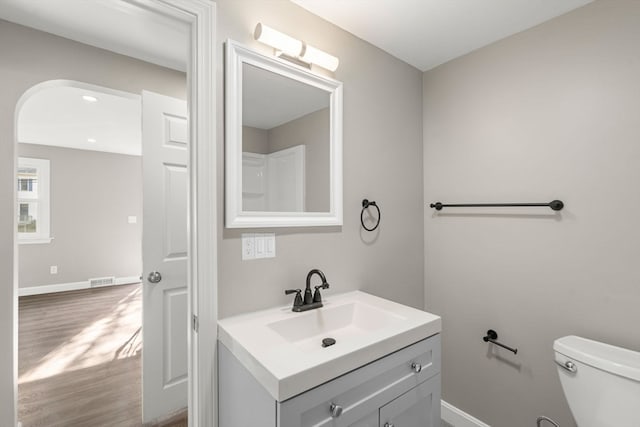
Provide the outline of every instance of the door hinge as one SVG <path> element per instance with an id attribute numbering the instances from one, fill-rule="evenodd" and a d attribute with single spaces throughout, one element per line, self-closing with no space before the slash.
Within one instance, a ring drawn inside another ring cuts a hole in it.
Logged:
<path id="1" fill-rule="evenodd" d="M 199 320 L 197 316 L 195 315 L 193 315 L 192 318 L 192 327 L 195 332 L 198 332 L 199 328 Z"/>

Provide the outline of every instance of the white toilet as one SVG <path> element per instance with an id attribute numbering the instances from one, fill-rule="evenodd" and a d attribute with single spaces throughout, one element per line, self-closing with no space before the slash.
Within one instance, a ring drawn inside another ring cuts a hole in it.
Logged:
<path id="1" fill-rule="evenodd" d="M 565 395 L 578 427 L 640 427 L 640 353 L 626 349 L 575 336 L 567 336 L 554 341 L 555 360 L 558 366 L 558 372 Z"/>

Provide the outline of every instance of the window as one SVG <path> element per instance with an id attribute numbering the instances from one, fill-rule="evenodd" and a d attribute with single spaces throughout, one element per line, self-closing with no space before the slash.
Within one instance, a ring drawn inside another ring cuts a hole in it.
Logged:
<path id="1" fill-rule="evenodd" d="M 49 160 L 19 157 L 18 162 L 17 187 L 18 243 L 47 243 L 51 241 L 50 235 L 49 188 Z"/>

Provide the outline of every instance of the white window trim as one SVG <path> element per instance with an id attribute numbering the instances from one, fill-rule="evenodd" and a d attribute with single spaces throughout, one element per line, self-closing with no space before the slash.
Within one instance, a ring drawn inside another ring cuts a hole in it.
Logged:
<path id="1" fill-rule="evenodd" d="M 17 198 L 15 203 L 37 201 L 38 205 L 38 212 L 37 233 L 18 233 L 18 244 L 44 244 L 49 243 L 53 240 L 50 234 L 50 161 L 47 159 L 42 159 L 23 157 L 18 157 L 18 167 L 31 167 L 36 168 L 38 177 L 38 198 Z"/>
<path id="2" fill-rule="evenodd" d="M 18 244 L 22 245 L 25 244 L 29 245 L 30 244 L 47 244 L 52 242 L 53 241 L 53 237 L 40 238 L 29 238 L 25 237 L 18 240 Z"/>

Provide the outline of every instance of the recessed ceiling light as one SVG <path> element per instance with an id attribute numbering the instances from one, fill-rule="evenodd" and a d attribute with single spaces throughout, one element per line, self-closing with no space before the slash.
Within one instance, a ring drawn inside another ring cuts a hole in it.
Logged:
<path id="1" fill-rule="evenodd" d="M 94 138 L 89 138 L 88 137 L 87 142 L 91 143 L 95 143 L 98 141 Z"/>
<path id="2" fill-rule="evenodd" d="M 85 101 L 90 103 L 94 103 L 98 101 L 99 100 L 95 97 L 90 95 L 83 95 L 82 98 Z"/>

